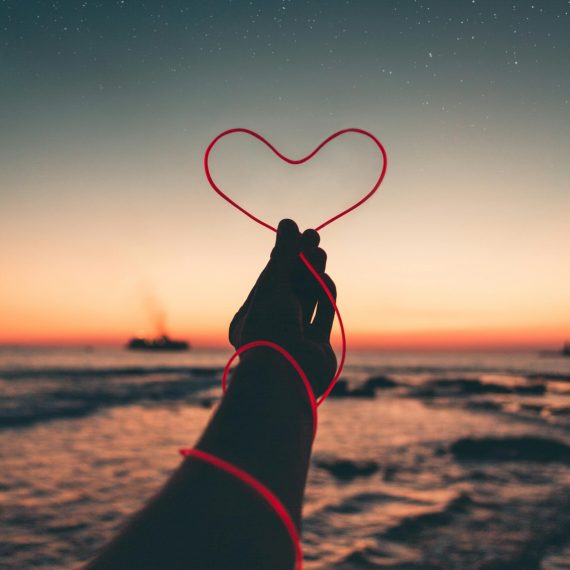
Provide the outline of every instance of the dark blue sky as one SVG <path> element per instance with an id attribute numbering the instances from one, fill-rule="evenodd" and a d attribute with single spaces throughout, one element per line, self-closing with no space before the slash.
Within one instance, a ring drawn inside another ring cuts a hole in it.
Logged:
<path id="1" fill-rule="evenodd" d="M 473 118 L 482 128 L 497 110 L 496 103 L 554 115 L 568 112 L 570 33 L 568 1 L 518 2 L 470 0 L 426 1 L 211 1 L 207 2 L 81 1 L 6 1 L 0 4 L 2 28 L 1 77 L 3 126 L 16 131 L 41 114 L 64 113 L 66 105 L 96 114 L 102 110 L 112 114 L 150 112 L 163 102 L 183 106 L 185 99 L 204 104 L 206 99 L 224 102 L 227 97 L 258 100 L 257 92 L 279 109 L 292 101 L 300 108 L 318 98 L 330 114 L 338 114 L 337 92 L 357 103 L 374 97 L 403 98 L 409 105 L 430 106 L 442 114 L 488 106 L 487 112 Z"/>

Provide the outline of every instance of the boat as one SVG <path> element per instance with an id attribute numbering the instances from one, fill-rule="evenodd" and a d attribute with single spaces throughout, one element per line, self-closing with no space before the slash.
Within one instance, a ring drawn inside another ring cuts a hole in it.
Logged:
<path id="1" fill-rule="evenodd" d="M 152 339 L 137 337 L 131 338 L 125 347 L 129 350 L 160 351 L 185 351 L 190 349 L 190 344 L 183 340 L 174 340 L 166 335 L 163 335 Z"/>
<path id="2" fill-rule="evenodd" d="M 566 342 L 563 347 L 561 352 L 562 356 L 570 357 L 570 342 Z"/>

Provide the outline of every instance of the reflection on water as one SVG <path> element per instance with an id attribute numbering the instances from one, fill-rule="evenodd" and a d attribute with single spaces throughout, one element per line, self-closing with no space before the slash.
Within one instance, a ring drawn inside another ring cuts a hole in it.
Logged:
<path id="1" fill-rule="evenodd" d="M 417 569 L 570 568 L 570 361 L 562 359 L 545 360 L 531 355 L 446 355 L 354 354 L 344 376 L 353 387 L 381 374 L 397 383 L 378 383 L 374 397 L 344 397 L 329 400 L 322 410 L 305 504 L 303 538 L 307 570 L 380 568 Z M 0 567 L 4 569 L 67 569 L 90 557 L 122 521 L 156 491 L 179 462 L 177 449 L 193 443 L 209 418 L 208 399 L 220 397 L 217 383 L 228 353 L 195 353 L 148 358 L 116 350 L 15 352 L 4 349 L 0 353 L 0 461 L 2 465 L 0 484 Z"/>

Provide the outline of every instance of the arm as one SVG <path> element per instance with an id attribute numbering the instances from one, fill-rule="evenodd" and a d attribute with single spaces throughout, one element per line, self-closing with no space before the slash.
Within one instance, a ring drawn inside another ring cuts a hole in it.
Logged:
<path id="1" fill-rule="evenodd" d="M 87 568 L 91 570 L 197 569 L 214 570 L 247 568 L 279 570 L 293 568 L 293 549 L 280 520 L 252 490 L 230 475 L 188 456 L 163 489 L 135 517 L 123 531 Z M 226 394 L 196 447 L 236 465 L 268 487 L 281 501 L 299 528 L 302 503 L 312 444 L 312 416 L 306 392 L 297 372 L 282 355 L 267 347 L 257 347 L 243 354 L 233 374 Z M 302 250 L 334 293 L 334 285 L 324 272 L 326 256 L 318 247 L 318 235 L 310 230 L 301 236 L 294 222 L 285 221 L 280 224 L 276 244 L 268 264 L 230 326 L 230 339 L 236 349 L 254 340 L 271 340 L 288 350 L 305 371 L 317 396 L 322 393 L 334 375 L 336 361 L 328 340 L 334 315 L 330 304 L 298 257 Z M 310 322 L 316 305 L 316 318 Z"/>

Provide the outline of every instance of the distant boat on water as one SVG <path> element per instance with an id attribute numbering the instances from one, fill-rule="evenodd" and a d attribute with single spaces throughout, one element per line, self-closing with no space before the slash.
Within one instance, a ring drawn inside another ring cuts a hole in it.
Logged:
<path id="1" fill-rule="evenodd" d="M 570 342 L 566 342 L 568 343 L 565 343 L 562 349 L 561 354 L 564 356 L 570 357 Z"/>
<path id="2" fill-rule="evenodd" d="M 181 340 L 176 340 L 170 339 L 166 334 L 155 338 L 150 339 L 137 337 L 130 339 L 126 346 L 127 349 L 132 350 L 159 351 L 185 351 L 190 349 L 190 346 L 188 342 Z"/>

